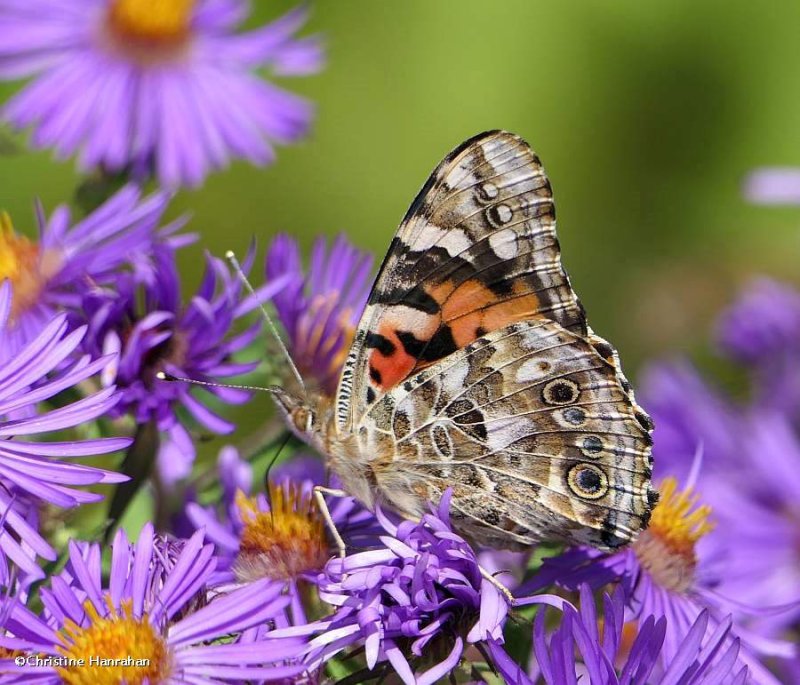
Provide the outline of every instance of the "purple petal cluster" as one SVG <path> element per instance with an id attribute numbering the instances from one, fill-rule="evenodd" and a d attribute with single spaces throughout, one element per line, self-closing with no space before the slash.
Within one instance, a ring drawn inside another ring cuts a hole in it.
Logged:
<path id="1" fill-rule="evenodd" d="M 741 640 L 742 646 L 736 650 L 737 669 L 747 667 L 753 682 L 777 685 L 777 681 L 757 656 L 790 658 L 796 651 L 790 642 L 753 635 L 744 623 L 746 619 L 758 614 L 761 607 L 742 605 L 739 595 L 729 595 L 719 591 L 726 571 L 732 563 L 711 525 L 702 521 L 703 507 L 696 504 L 684 514 L 692 522 L 697 539 L 690 548 L 687 544 L 691 539 L 680 539 L 677 531 L 665 531 L 660 521 L 662 515 L 657 508 L 668 506 L 673 508 L 671 516 L 690 500 L 666 488 L 667 495 L 656 508 L 650 529 L 643 531 L 631 547 L 609 554 L 587 547 L 575 547 L 545 561 L 540 571 L 522 590 L 530 591 L 555 584 L 574 591 L 585 585 L 597 590 L 611 584 L 620 588 L 632 618 L 642 621 L 650 617 L 663 623 L 663 639 L 658 651 L 658 658 L 664 668 L 668 668 L 678 656 L 682 644 L 701 617 L 709 632 L 719 631 L 724 624 L 726 634 Z M 734 626 L 730 625 L 732 617 L 739 619 Z"/>
<path id="2" fill-rule="evenodd" d="M 491 648 L 495 654 L 503 653 L 503 629 L 509 610 L 509 603 L 500 588 L 483 574 L 475 553 L 468 543 L 453 531 L 449 519 L 450 490 L 435 511 L 424 516 L 420 522 L 404 521 L 396 525 L 378 509 L 376 516 L 386 534 L 381 537 L 381 546 L 372 550 L 348 554 L 345 559 L 332 559 L 317 582 L 320 598 L 336 609 L 330 617 L 307 625 L 274 633 L 273 637 L 318 634 L 308 644 L 305 661 L 311 672 L 343 650 L 363 645 L 368 669 L 390 668 L 405 685 L 430 685 L 445 677 L 459 665 L 469 645 Z M 518 600 L 518 604 L 551 603 L 560 606 L 564 601 L 546 594 Z"/>
<path id="3" fill-rule="evenodd" d="M 762 411 L 767 409 L 792 414 L 795 419 L 800 419 L 800 364 L 796 361 L 800 355 L 800 292 L 790 285 L 762 277 L 750 284 L 735 303 L 721 316 L 717 326 L 719 344 L 725 353 L 746 366 L 752 376 L 754 405 Z"/>
<path id="4" fill-rule="evenodd" d="M 265 69 L 281 77 L 311 74 L 320 70 L 323 60 L 319 39 L 294 37 L 306 21 L 306 10 L 298 9 L 269 24 L 244 33 L 238 29 L 249 18 L 248 4 L 239 0 L 181 0 L 154 11 L 151 3 L 140 0 L 87 0 L 77 3 L 42 0 L 1 0 L 0 5 L 0 79 L 33 78 L 4 108 L 5 118 L 18 128 L 32 128 L 31 144 L 53 149 L 61 159 L 76 154 L 81 169 L 101 168 L 141 176 L 154 174 L 163 186 L 199 185 L 211 170 L 225 167 L 232 158 L 242 158 L 261 166 L 274 161 L 274 143 L 293 143 L 306 134 L 314 112 L 308 102 L 259 77 L 256 71 Z"/>
<path id="5" fill-rule="evenodd" d="M 800 205 L 800 169 L 793 167 L 764 167 L 751 172 L 745 180 L 744 189 L 744 195 L 750 201 L 757 204 L 772 205 Z"/>
<path id="6" fill-rule="evenodd" d="M 144 268 L 158 236 L 158 228 L 170 198 L 161 192 L 142 198 L 141 191 L 133 186 L 126 186 L 85 218 L 73 223 L 67 205 L 60 205 L 47 219 L 40 207 L 37 212 L 39 240 L 35 243 L 14 234 L 10 225 L 0 228 L 0 246 L 4 254 L 0 277 L 9 277 L 14 284 L 14 298 L 9 320 L 0 348 L 0 361 L 9 359 L 19 351 L 20 347 L 40 333 L 60 311 L 80 311 L 86 291 L 92 287 L 113 285 L 120 274 L 130 269 Z"/>
<path id="7" fill-rule="evenodd" d="M 686 366 L 656 366 L 645 378 L 643 398 L 656 423 L 655 454 L 657 467 L 687 474 L 691 468 L 692 452 L 703 454 L 703 468 L 698 471 L 697 482 L 719 525 L 706 542 L 707 552 L 721 559 L 715 589 L 757 611 L 749 613 L 746 624 L 757 635 L 772 638 L 800 622 L 800 552 L 790 541 L 800 539 L 800 527 L 797 504 L 800 483 L 797 466 L 800 455 L 800 435 L 797 422 L 800 417 L 800 328 L 796 327 L 800 309 L 800 292 L 787 285 L 763 279 L 754 282 L 722 316 L 716 329 L 724 351 L 744 365 L 753 386 L 746 400 L 738 402 L 713 389 L 695 372 L 686 373 Z M 689 399 L 680 391 L 692 390 Z"/>
<path id="8" fill-rule="evenodd" d="M 266 274 L 268 281 L 288 277 L 289 282 L 285 289 L 273 299 L 279 319 L 286 332 L 292 357 L 304 378 L 328 395 L 335 393 L 340 373 L 352 339 L 356 324 L 365 306 L 371 284 L 372 256 L 352 246 L 343 235 L 338 236 L 329 248 L 324 237 L 315 241 L 307 271 L 303 267 L 297 242 L 291 237 L 281 234 L 274 238 L 267 253 Z"/>
<path id="9" fill-rule="evenodd" d="M 208 583 L 216 565 L 211 544 L 204 544 L 201 532 L 180 543 L 165 544 L 147 524 L 134 545 L 120 531 L 113 542 L 109 581 L 102 581 L 101 551 L 98 544 L 70 543 L 68 566 L 40 592 L 43 609 L 38 614 L 18 601 L 8 607 L 0 647 L 30 655 L 82 657 L 88 661 L 93 649 L 110 658 L 134 655 L 149 660 L 146 666 L 131 666 L 119 676 L 124 681 L 172 684 L 192 682 L 197 685 L 257 679 L 271 680 L 291 677 L 303 669 L 283 663 L 295 656 L 303 645 L 300 639 L 238 641 L 244 631 L 280 616 L 290 601 L 278 587 L 260 582 L 222 596 L 209 590 Z M 60 683 L 70 675 L 70 666 L 50 667 L 32 662 L 17 666 L 11 657 L 0 658 L 0 672 L 5 673 L 3 683 Z M 115 670 L 101 665 L 78 672 L 83 681 L 111 682 Z"/>
<path id="10" fill-rule="evenodd" d="M 700 613 L 678 645 L 673 656 L 664 667 L 659 657 L 667 634 L 668 619 L 651 615 L 638 619 L 633 640 L 626 633 L 624 594 L 620 588 L 611 596 L 604 594 L 602 600 L 603 611 L 601 617 L 597 615 L 594 598 L 588 586 L 582 585 L 579 591 L 579 609 L 566 604 L 557 629 L 548 633 L 543 610 L 536 615 L 533 634 L 533 654 L 535 659 L 531 674 L 527 675 L 507 662 L 501 662 L 501 672 L 507 683 L 515 685 L 530 685 L 541 680 L 548 685 L 576 685 L 587 677 L 586 683 L 609 685 L 715 685 L 721 684 L 742 685 L 747 682 L 747 668 L 737 664 L 739 641 L 731 638 L 731 623 L 729 619 L 710 632 L 707 612 Z"/>
<path id="11" fill-rule="evenodd" d="M 9 580 L 8 558 L 32 581 L 44 576 L 35 560 L 37 555 L 49 560 L 55 560 L 55 552 L 37 532 L 38 504 L 46 502 L 59 507 L 71 507 L 101 499 L 101 495 L 80 490 L 75 487 L 125 481 L 125 477 L 112 472 L 72 462 L 73 458 L 111 453 L 131 444 L 128 438 L 58 441 L 35 439 L 51 432 L 70 429 L 103 416 L 120 400 L 113 386 L 98 390 L 58 408 L 40 412 L 37 405 L 92 378 L 115 360 L 112 354 L 91 361 L 89 356 L 73 356 L 86 332 L 83 326 L 70 333 L 65 313 L 56 316 L 10 360 L 0 366 L 0 584 L 5 585 Z M 5 280 L 0 286 L 0 340 L 6 335 L 13 297 L 11 285 Z"/>
<path id="12" fill-rule="evenodd" d="M 144 275 L 131 273 L 119 278 L 113 287 L 93 289 L 83 300 L 88 329 L 84 347 L 92 354 L 111 351 L 118 353 L 118 364 L 107 371 L 106 378 L 120 389 L 121 397 L 113 412 L 117 416 L 130 414 L 138 424 L 153 422 L 164 437 L 157 462 L 162 482 L 169 484 L 188 476 L 195 456 L 195 449 L 190 433 L 180 420 L 177 410 L 180 405 L 201 427 L 225 435 L 235 427 L 196 396 L 203 394 L 228 404 L 242 404 L 251 394 L 242 390 L 220 387 L 203 387 L 199 390 L 186 383 L 163 380 L 156 375 L 160 372 L 206 383 L 211 383 L 252 371 L 259 362 L 236 362 L 235 355 L 252 343 L 260 332 L 260 324 L 252 324 L 237 332 L 233 331 L 239 321 L 259 302 L 269 299 L 283 284 L 276 282 L 261 290 L 255 297 L 243 298 L 241 281 L 218 259 L 207 255 L 205 274 L 197 291 L 187 302 L 183 300 L 174 249 L 164 244 L 154 250 L 152 271 Z"/>

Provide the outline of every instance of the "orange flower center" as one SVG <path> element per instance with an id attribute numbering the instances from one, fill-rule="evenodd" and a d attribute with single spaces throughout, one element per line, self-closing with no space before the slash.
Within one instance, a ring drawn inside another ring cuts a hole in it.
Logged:
<path id="1" fill-rule="evenodd" d="M 0 281 L 7 279 L 11 281 L 13 289 L 13 297 L 11 315 L 11 323 L 13 323 L 17 315 L 36 303 L 47 281 L 58 272 L 61 259 L 55 252 L 46 252 L 40 255 L 39 246 L 24 236 L 15 233 L 10 217 L 4 211 L 0 215 Z"/>
<path id="2" fill-rule="evenodd" d="M 100 616 L 90 601 L 84 602 L 84 609 L 89 619 L 89 625 L 85 627 L 79 626 L 68 618 L 60 634 L 62 643 L 58 648 L 62 655 L 71 660 L 70 665 L 57 668 L 62 681 L 68 685 L 117 685 L 122 682 L 131 685 L 156 685 L 169 679 L 168 648 L 162 637 L 154 630 L 146 615 L 139 619 L 133 617 L 132 600 L 122 601 L 122 613 L 117 613 L 108 597 L 109 612 L 108 616 Z"/>
<path id="3" fill-rule="evenodd" d="M 266 577 L 280 580 L 297 578 L 302 572 L 320 570 L 329 559 L 329 550 L 324 528 L 324 522 L 315 505 L 310 494 L 301 492 L 294 484 L 281 486 L 269 483 L 270 511 L 259 510 L 256 498 L 248 498 L 239 490 L 235 499 L 245 525 L 240 538 L 240 550 L 233 569 L 241 581 L 250 581 Z"/>
<path id="4" fill-rule="evenodd" d="M 125 42 L 172 46 L 183 43 L 188 37 L 196 0 L 112 0 L 108 18 L 110 27 L 115 37 Z"/>
<path id="5" fill-rule="evenodd" d="M 692 493 L 691 487 L 679 492 L 675 478 L 666 478 L 661 485 L 659 501 L 655 508 L 648 528 L 639 535 L 633 546 L 641 566 L 651 574 L 656 582 L 666 588 L 676 592 L 683 592 L 691 586 L 697 561 L 695 546 L 697 541 L 713 529 L 714 523 L 707 521 L 712 509 L 707 505 L 698 506 L 699 496 Z"/>

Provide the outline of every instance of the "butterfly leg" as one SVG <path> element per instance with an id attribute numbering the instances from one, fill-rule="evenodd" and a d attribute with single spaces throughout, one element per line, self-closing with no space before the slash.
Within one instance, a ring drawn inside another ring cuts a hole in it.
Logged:
<path id="1" fill-rule="evenodd" d="M 346 545 L 334 522 L 326 501 L 325 502 L 324 495 L 330 495 L 334 497 L 349 497 L 348 493 L 342 490 L 329 488 L 322 486 L 315 486 L 313 489 L 314 496 L 319 510 L 337 547 L 340 559 L 344 559 L 346 555 Z"/>
<path id="2" fill-rule="evenodd" d="M 479 569 L 482 576 L 499 590 L 503 594 L 510 605 L 514 605 L 515 599 L 510 590 L 497 579 L 494 574 L 491 573 L 479 565 Z"/>

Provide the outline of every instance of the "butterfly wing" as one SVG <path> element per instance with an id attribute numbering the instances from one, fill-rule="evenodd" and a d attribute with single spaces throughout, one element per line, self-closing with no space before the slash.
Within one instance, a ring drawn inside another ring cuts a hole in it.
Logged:
<path id="1" fill-rule="evenodd" d="M 486 335 L 418 373 L 377 400 L 364 416 L 359 432 L 362 454 L 379 454 L 393 448 L 394 460 L 374 465 L 380 495 L 407 516 L 418 516 L 449 487 L 454 488 L 450 512 L 459 530 L 476 541 L 496 547 L 523 547 L 544 539 L 561 539 L 611 548 L 630 542 L 646 524 L 658 495 L 651 489 L 651 422 L 626 391 L 613 364 L 602 357 L 590 341 L 547 319 L 518 322 Z"/>
<path id="2" fill-rule="evenodd" d="M 538 158 L 522 139 L 508 132 L 496 131 L 475 136 L 454 150 L 438 166 L 416 198 L 400 226 L 382 266 L 357 331 L 340 381 L 335 408 L 338 430 L 348 432 L 378 398 L 419 369 L 456 351 L 482 335 L 515 322 L 544 316 L 577 335 L 588 333 L 583 310 L 561 265 L 550 184 Z"/>

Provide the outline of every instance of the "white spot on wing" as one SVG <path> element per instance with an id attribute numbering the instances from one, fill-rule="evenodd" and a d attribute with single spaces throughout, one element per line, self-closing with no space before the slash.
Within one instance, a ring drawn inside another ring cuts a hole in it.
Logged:
<path id="1" fill-rule="evenodd" d="M 452 397 L 461 393 L 464 389 L 469 371 L 469 366 L 468 361 L 464 359 L 449 367 L 447 371 L 442 377 L 442 387 L 447 396 Z"/>
<path id="2" fill-rule="evenodd" d="M 490 247 L 499 258 L 506 259 L 511 259 L 517 256 L 518 250 L 516 233 L 510 228 L 490 234 L 489 239 Z"/>
<path id="3" fill-rule="evenodd" d="M 517 383 L 521 384 L 538 380 L 547 376 L 548 368 L 542 369 L 540 360 L 530 359 L 520 365 L 516 373 L 515 379 Z"/>

